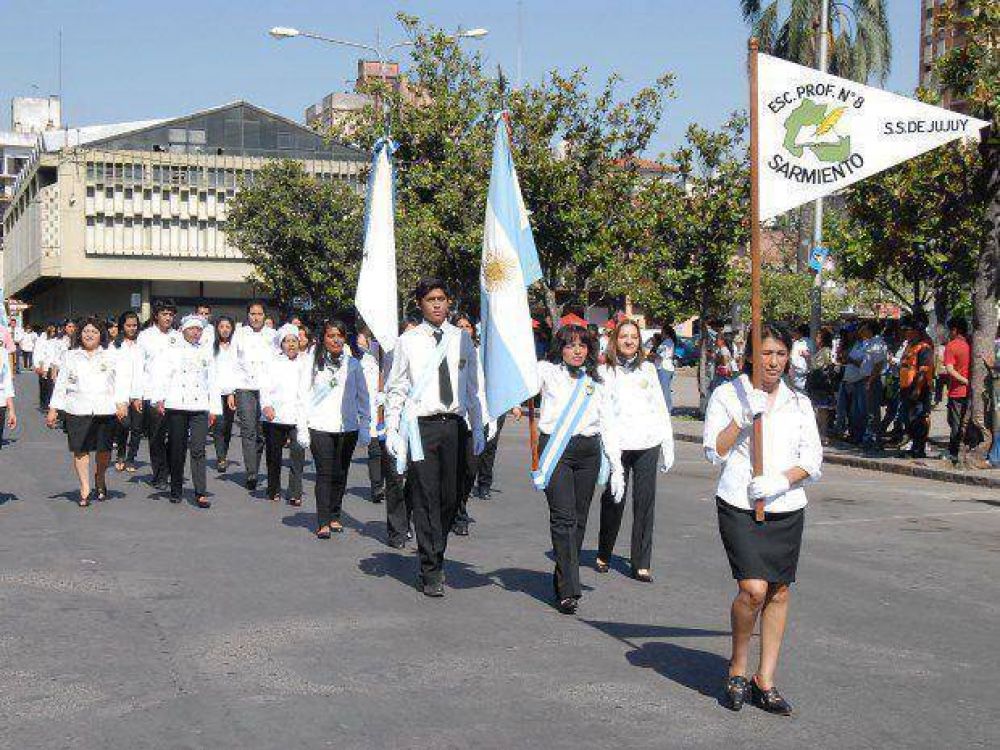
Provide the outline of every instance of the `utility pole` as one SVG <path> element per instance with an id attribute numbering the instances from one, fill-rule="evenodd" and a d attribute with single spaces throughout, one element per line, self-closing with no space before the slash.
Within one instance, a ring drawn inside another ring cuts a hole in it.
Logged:
<path id="1" fill-rule="evenodd" d="M 820 0 L 820 19 L 818 32 L 819 38 L 817 67 L 821 72 L 826 73 L 828 69 L 828 46 L 830 21 L 829 16 L 829 0 Z M 810 331 L 814 339 L 821 325 L 822 319 L 822 281 L 823 271 L 822 264 L 815 274 L 811 295 Z M 818 198 L 814 204 L 814 214 L 813 239 L 810 255 L 814 249 L 823 245 L 823 198 Z"/>

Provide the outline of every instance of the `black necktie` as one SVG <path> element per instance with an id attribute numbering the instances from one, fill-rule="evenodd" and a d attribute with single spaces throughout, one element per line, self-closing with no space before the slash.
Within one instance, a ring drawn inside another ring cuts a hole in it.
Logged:
<path id="1" fill-rule="evenodd" d="M 453 401 L 453 394 L 451 381 L 446 355 L 441 361 L 438 368 L 439 386 L 439 392 L 441 403 L 446 407 L 450 407 Z M 440 345 L 443 337 L 443 332 L 439 330 L 433 333 L 436 344 Z"/>

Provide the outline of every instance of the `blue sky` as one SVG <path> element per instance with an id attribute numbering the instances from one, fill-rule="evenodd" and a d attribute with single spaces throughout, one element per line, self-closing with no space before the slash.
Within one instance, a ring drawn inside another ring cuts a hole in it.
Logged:
<path id="1" fill-rule="evenodd" d="M 517 0 L 285 0 L 173 0 L 157 3 L 132 0 L 0 0 L 0 72 L 1 129 L 9 128 L 9 101 L 12 96 L 57 93 L 58 30 L 63 32 L 63 89 L 65 118 L 71 126 L 179 115 L 241 98 L 301 121 L 304 109 L 330 91 L 347 89 L 356 72 L 357 52 L 302 39 L 277 42 L 265 34 L 268 28 L 281 24 L 371 44 L 379 27 L 386 43 L 402 38 L 394 14 L 401 9 L 444 27 L 487 27 L 491 35 L 473 44 L 494 68 L 499 63 L 513 80 L 517 56 Z M 714 127 L 732 110 L 746 106 L 745 57 L 747 31 L 739 13 L 737 0 L 522 0 L 522 69 L 524 80 L 538 80 L 549 70 L 587 66 L 595 85 L 615 70 L 623 77 L 622 92 L 627 95 L 666 71 L 676 73 L 678 98 L 668 105 L 663 123 L 651 147 L 650 156 L 678 145 L 691 121 Z M 888 0 L 894 47 L 893 70 L 886 88 L 910 94 L 916 86 L 920 0 Z"/>

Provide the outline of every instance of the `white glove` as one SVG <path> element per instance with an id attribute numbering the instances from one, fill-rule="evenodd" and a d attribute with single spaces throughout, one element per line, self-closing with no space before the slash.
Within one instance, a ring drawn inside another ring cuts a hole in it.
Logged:
<path id="1" fill-rule="evenodd" d="M 623 468 L 619 465 L 612 469 L 608 485 L 615 503 L 621 503 L 624 498 L 625 490 L 625 477 Z"/>
<path id="2" fill-rule="evenodd" d="M 790 488 L 790 484 L 788 478 L 782 473 L 767 473 L 752 479 L 748 487 L 748 495 L 751 500 L 765 499 L 775 497 L 786 493 Z"/>
<path id="3" fill-rule="evenodd" d="M 755 417 L 767 411 L 769 398 L 768 394 L 758 389 L 752 389 L 747 394 L 747 399 L 745 404 L 741 399 L 740 405 L 742 408 L 737 414 L 731 415 L 733 420 L 741 430 L 750 427 L 753 423 Z"/>
<path id="4" fill-rule="evenodd" d="M 400 445 L 400 436 L 397 429 L 387 428 L 385 436 L 385 446 L 390 455 L 394 457 L 398 457 L 398 452 Z"/>
<path id="5" fill-rule="evenodd" d="M 300 447 L 304 449 L 310 449 L 310 437 L 308 429 L 304 427 L 299 427 L 296 431 L 296 440 Z"/>
<path id="6" fill-rule="evenodd" d="M 668 448 L 668 444 L 661 445 L 659 467 L 659 471 L 662 473 L 668 473 L 674 464 L 674 454 L 672 445 Z"/>
<path id="7" fill-rule="evenodd" d="M 486 442 L 484 434 L 482 430 L 472 430 L 473 446 L 473 452 L 475 456 L 481 455 L 485 448 Z"/>

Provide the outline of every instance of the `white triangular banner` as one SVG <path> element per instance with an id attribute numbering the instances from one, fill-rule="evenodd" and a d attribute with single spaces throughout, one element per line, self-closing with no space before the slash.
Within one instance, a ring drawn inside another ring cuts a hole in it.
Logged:
<path id="1" fill-rule="evenodd" d="M 986 122 L 766 55 L 758 54 L 759 171 L 760 220 L 767 220 L 959 138 L 978 138 Z"/>

